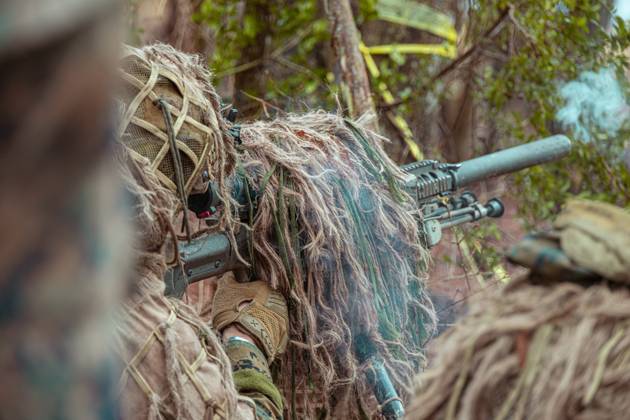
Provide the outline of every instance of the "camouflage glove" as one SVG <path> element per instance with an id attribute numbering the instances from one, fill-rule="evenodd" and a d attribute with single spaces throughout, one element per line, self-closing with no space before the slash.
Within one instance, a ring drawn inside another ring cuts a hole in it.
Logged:
<path id="1" fill-rule="evenodd" d="M 272 290 L 266 282 L 259 281 L 244 283 L 239 283 L 231 276 L 224 276 L 219 282 L 213 301 L 211 320 L 215 331 L 220 332 L 231 324 L 235 324 L 244 329 L 256 339 L 267 357 L 269 364 L 279 354 L 284 353 L 288 340 L 288 313 L 285 300 L 281 294 Z"/>

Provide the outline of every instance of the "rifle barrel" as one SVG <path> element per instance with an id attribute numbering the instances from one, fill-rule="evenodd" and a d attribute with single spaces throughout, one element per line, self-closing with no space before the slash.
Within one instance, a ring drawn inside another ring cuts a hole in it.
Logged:
<path id="1" fill-rule="evenodd" d="M 571 149 L 571 142 L 565 135 L 557 135 L 506 149 L 462 162 L 455 175 L 457 189 L 481 180 L 514 172 L 536 165 L 557 160 L 567 155 Z"/>

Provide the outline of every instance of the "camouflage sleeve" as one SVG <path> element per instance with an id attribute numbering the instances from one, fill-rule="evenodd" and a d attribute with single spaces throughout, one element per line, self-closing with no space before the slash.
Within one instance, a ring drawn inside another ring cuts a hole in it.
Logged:
<path id="1" fill-rule="evenodd" d="M 254 401 L 256 408 L 256 417 L 261 420 L 282 419 L 283 401 L 278 388 L 274 385 L 266 358 L 260 349 L 253 344 L 237 337 L 231 337 L 226 344 L 226 352 L 231 362 L 232 366 L 234 381 L 239 394 L 248 397 Z"/>

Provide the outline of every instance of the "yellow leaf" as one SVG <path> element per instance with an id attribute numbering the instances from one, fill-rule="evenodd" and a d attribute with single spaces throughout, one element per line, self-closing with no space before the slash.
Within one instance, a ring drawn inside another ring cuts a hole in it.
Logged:
<path id="1" fill-rule="evenodd" d="M 414 140 L 412 132 L 404 118 L 392 111 L 389 111 L 385 114 L 392 124 L 401 132 L 403 139 L 407 145 L 411 154 L 416 160 L 421 160 L 425 158 L 420 148 Z M 376 64 L 367 47 L 360 41 L 359 48 L 363 56 L 368 70 L 372 78 L 376 80 L 380 77 L 380 72 Z M 384 81 L 380 80 L 377 85 L 378 90 L 385 103 L 392 104 L 395 102 L 395 98 Z"/>
<path id="2" fill-rule="evenodd" d="M 396 44 L 372 46 L 366 47 L 366 48 L 369 53 L 378 55 L 383 54 L 390 54 L 394 52 L 402 54 L 420 54 L 437 55 L 449 58 L 455 58 L 457 53 L 455 45 L 451 43 L 444 43 L 440 44 Z"/>
<path id="3" fill-rule="evenodd" d="M 367 67 L 368 71 L 372 77 L 376 79 L 376 78 L 380 77 L 380 72 L 374 60 L 371 56 L 369 50 L 362 41 L 359 44 L 359 49 L 363 56 Z"/>
<path id="4" fill-rule="evenodd" d="M 402 134 L 403 139 L 407 145 L 412 156 L 417 160 L 423 160 L 424 156 L 420 148 L 414 140 L 413 135 L 406 121 L 400 116 L 390 111 L 386 113 L 386 115 L 392 124 L 398 128 Z"/>
<path id="5" fill-rule="evenodd" d="M 511 277 L 505 269 L 501 264 L 498 264 L 492 268 L 492 270 L 496 278 L 503 283 L 508 283 L 511 281 Z"/>
<path id="6" fill-rule="evenodd" d="M 457 34 L 451 17 L 430 7 L 411 0 L 378 0 L 376 4 L 376 10 L 380 19 L 394 23 L 412 27 L 432 33 L 454 43 L 457 41 Z"/>

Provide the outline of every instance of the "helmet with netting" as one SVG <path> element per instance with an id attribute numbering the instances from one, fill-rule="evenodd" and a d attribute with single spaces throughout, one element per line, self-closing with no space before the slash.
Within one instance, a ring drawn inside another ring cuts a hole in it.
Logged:
<path id="1" fill-rule="evenodd" d="M 210 176 L 209 164 L 222 137 L 221 121 L 218 98 L 209 82 L 209 73 L 197 58 L 179 52 L 168 46 L 158 44 L 140 49 L 128 47 L 121 62 L 123 85 L 120 95 L 122 106 L 119 129 L 120 139 L 133 157 L 148 160 L 150 167 L 162 185 L 184 200 L 192 192 L 204 191 Z"/>

